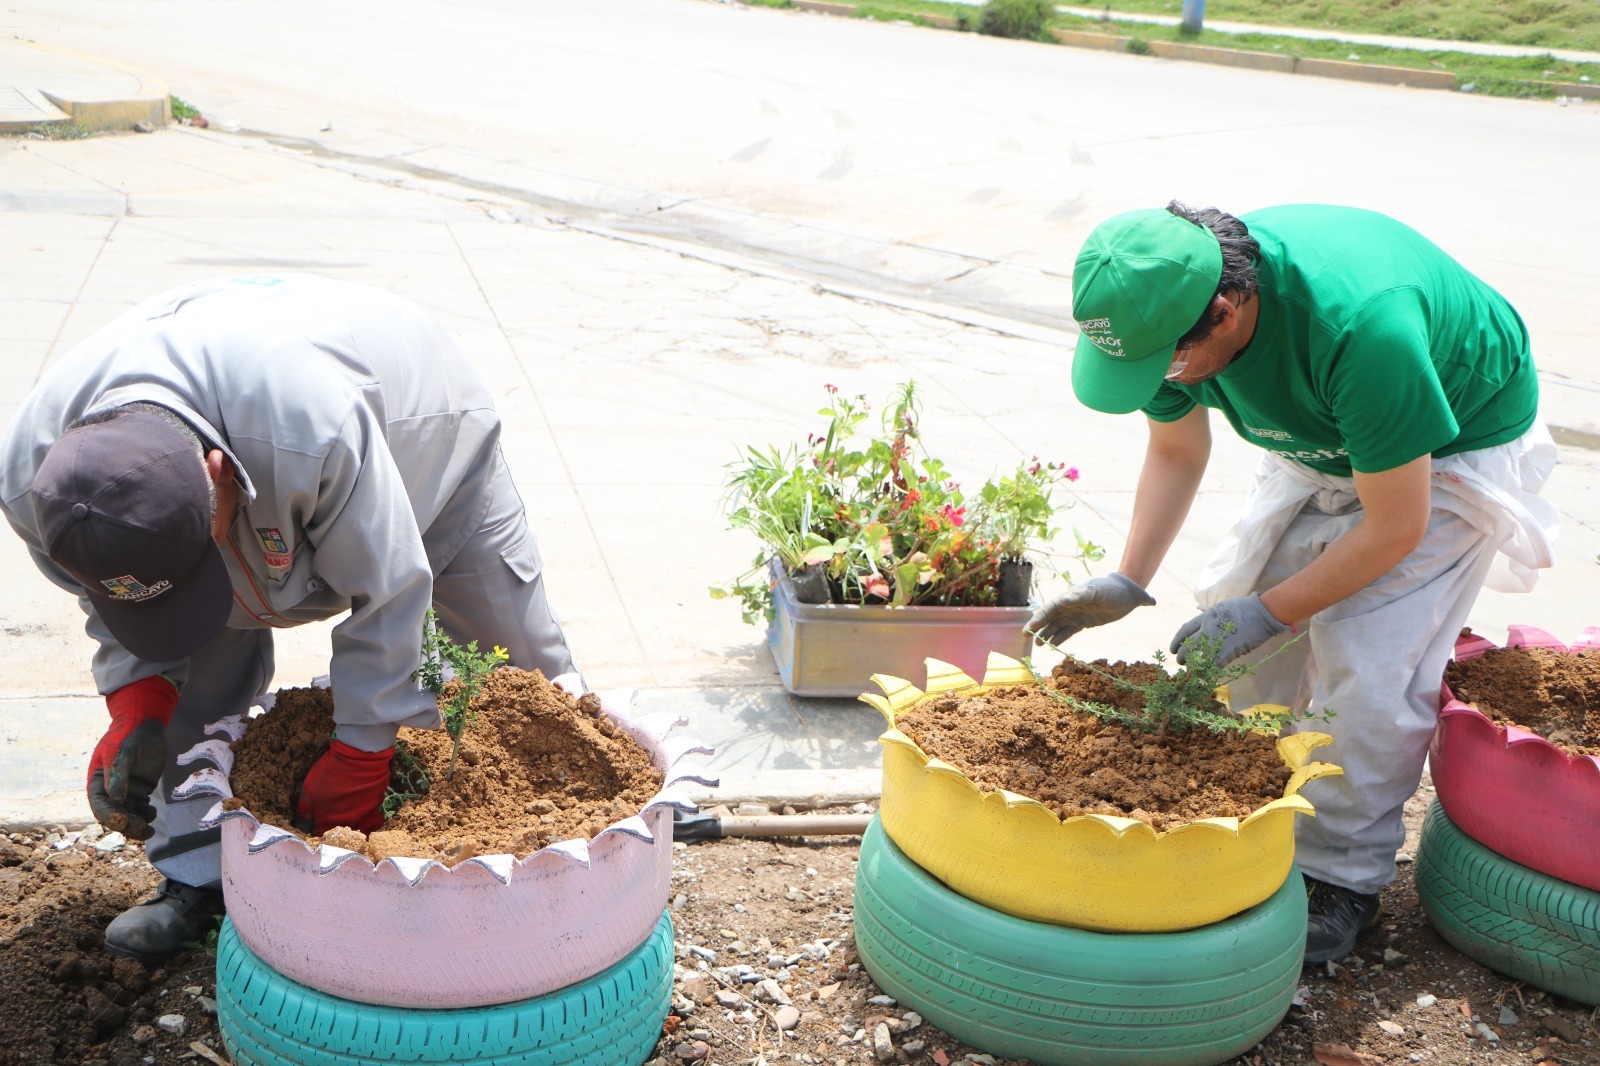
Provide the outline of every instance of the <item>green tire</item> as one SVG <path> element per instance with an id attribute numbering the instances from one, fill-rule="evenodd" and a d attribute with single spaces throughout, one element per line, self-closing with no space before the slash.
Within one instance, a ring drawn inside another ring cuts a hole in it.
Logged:
<path id="1" fill-rule="evenodd" d="M 547 1066 L 639 1066 L 655 1049 L 670 1002 L 673 954 L 672 924 L 665 912 L 649 938 L 629 956 L 591 978 L 548 995 L 496 1006 L 453 1010 L 416 1010 L 356 1003 L 310 989 L 272 970 L 239 940 L 230 922 L 224 922 L 217 949 L 217 1016 L 224 1043 L 237 1066 L 352 1066 L 357 1063 L 388 1062 Z"/>
<path id="2" fill-rule="evenodd" d="M 955 893 L 910 861 L 892 842 L 875 817 L 862 842 L 855 894 L 856 944 L 864 966 L 883 990 L 951 1035 L 982 1051 L 1050 1066 L 1214 1066 L 1250 1049 L 1279 1024 L 1299 985 L 1306 932 L 1307 907 L 1303 880 L 1295 869 L 1272 897 L 1247 911 L 1211 926 L 1174 933 L 1103 933 L 1032 922 L 990 910 Z"/>
<path id="3" fill-rule="evenodd" d="M 1600 1005 L 1600 892 L 1566 882 L 1517 863 L 1475 841 L 1452 823 L 1436 799 L 1426 816 L 1415 861 L 1415 881 L 1427 919 L 1446 941 L 1469 957 L 1508 976 L 1588 1005 Z"/>

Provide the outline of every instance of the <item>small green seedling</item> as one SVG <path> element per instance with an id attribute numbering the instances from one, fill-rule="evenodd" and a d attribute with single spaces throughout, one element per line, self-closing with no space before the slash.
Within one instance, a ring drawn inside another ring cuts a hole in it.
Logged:
<path id="1" fill-rule="evenodd" d="M 1138 683 L 1107 672 L 1067 655 L 1082 667 L 1111 681 L 1117 688 L 1142 694 L 1143 710 L 1135 712 L 1066 696 L 1056 691 L 1029 660 L 1028 665 L 1041 689 L 1055 699 L 1072 707 L 1141 732 L 1152 732 L 1158 735 L 1181 734 L 1198 727 L 1215 733 L 1276 732 L 1295 721 L 1330 721 L 1335 712 L 1327 708 L 1319 715 L 1298 715 L 1286 707 L 1279 710 L 1257 709 L 1247 717 L 1217 710 L 1216 690 L 1253 672 L 1262 664 L 1302 638 L 1297 634 L 1259 662 L 1223 666 L 1218 657 L 1232 625 L 1224 625 L 1222 635 L 1214 638 L 1198 631 L 1185 641 L 1185 667 L 1172 675 L 1165 672 L 1154 682 Z M 1158 650 L 1152 656 L 1157 665 L 1164 666 L 1166 655 Z"/>
<path id="2" fill-rule="evenodd" d="M 476 639 L 463 647 L 457 644 L 438 627 L 435 611 L 429 608 L 424 621 L 421 664 L 412 677 L 437 696 L 442 696 L 449 681 L 445 676 L 447 666 L 452 672 L 456 686 L 449 697 L 440 701 L 440 710 L 445 730 L 454 742 L 446 780 L 452 780 L 462 736 L 474 716 L 471 706 L 486 675 L 510 657 L 506 649 L 497 645 L 489 652 L 479 652 Z"/>
<path id="3" fill-rule="evenodd" d="M 395 753 L 391 765 L 390 783 L 381 805 L 381 811 L 385 819 L 391 817 L 404 805 L 421 798 L 426 794 L 430 783 L 429 777 L 404 740 L 396 740 Z"/>
<path id="4" fill-rule="evenodd" d="M 219 914 L 214 916 L 208 929 L 198 939 L 184 942 L 183 946 L 199 953 L 215 957 L 217 953 L 217 945 L 224 916 Z"/>

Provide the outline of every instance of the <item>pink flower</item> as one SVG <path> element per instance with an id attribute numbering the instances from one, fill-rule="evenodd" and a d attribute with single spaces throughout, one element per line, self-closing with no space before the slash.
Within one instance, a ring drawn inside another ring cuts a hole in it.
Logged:
<path id="1" fill-rule="evenodd" d="M 947 504 L 942 508 L 942 513 L 952 526 L 961 527 L 964 523 L 965 507 L 953 508 Z"/>
<path id="2" fill-rule="evenodd" d="M 1071 467 L 1066 469 L 1065 474 L 1066 479 L 1074 482 L 1079 479 L 1080 473 L 1077 467 Z"/>
<path id="3" fill-rule="evenodd" d="M 837 394 L 839 390 L 834 384 L 824 384 L 824 389 L 831 394 Z"/>

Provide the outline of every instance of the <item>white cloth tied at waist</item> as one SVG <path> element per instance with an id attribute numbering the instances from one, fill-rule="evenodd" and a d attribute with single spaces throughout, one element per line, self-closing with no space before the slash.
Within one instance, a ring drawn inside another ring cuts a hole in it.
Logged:
<path id="1" fill-rule="evenodd" d="M 1553 565 L 1553 544 L 1559 529 L 1559 511 L 1555 504 L 1538 496 L 1556 461 L 1556 447 L 1543 421 L 1537 421 L 1523 436 L 1505 444 L 1432 460 L 1431 507 L 1456 515 L 1496 542 L 1499 551 L 1484 586 L 1499 592 L 1528 592 L 1537 581 L 1537 571 Z M 1327 474 L 1270 451 L 1264 453 L 1242 515 L 1225 536 L 1199 576 L 1195 594 L 1200 607 L 1256 592 L 1263 569 L 1296 515 L 1312 500 L 1320 511 L 1332 515 L 1349 514 L 1360 507 L 1352 478 Z"/>

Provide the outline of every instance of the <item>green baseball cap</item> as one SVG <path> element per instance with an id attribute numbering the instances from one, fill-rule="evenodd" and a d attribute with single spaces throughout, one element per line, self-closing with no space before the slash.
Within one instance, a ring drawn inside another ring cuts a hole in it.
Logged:
<path id="1" fill-rule="evenodd" d="M 1073 276 L 1073 313 L 1081 331 L 1072 366 L 1072 383 L 1078 399 L 1092 409 L 1121 415 L 1137 410 L 1153 398 L 1169 368 L 1178 339 L 1197 323 L 1215 295 L 1222 271 L 1222 251 L 1213 232 L 1160 208 L 1123 213 L 1103 222 L 1087 238 L 1077 258 Z"/>

